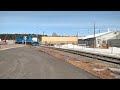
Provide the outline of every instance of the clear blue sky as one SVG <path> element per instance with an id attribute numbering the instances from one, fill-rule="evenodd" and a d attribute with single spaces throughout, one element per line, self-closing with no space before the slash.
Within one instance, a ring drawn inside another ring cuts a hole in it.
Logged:
<path id="1" fill-rule="evenodd" d="M 50 35 L 54 32 L 55 32 L 60 35 L 76 35 L 77 31 L 80 36 L 91 34 L 93 34 L 93 30 L 94 21 L 96 24 L 96 33 L 98 33 L 100 29 L 100 32 L 104 32 L 107 31 L 108 27 L 111 30 L 120 30 L 120 11 L 0 11 L 0 34 L 5 33 L 35 33 L 42 34 L 43 32 L 48 35 Z"/>

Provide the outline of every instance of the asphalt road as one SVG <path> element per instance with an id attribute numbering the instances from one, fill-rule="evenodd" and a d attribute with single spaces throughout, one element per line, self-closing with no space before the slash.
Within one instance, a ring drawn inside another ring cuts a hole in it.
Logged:
<path id="1" fill-rule="evenodd" d="M 99 78 L 85 71 L 70 64 L 66 62 L 53 57 L 37 50 L 32 47 L 32 48 L 28 46 L 24 47 L 14 48 L 12 49 L 0 51 L 0 79 L 97 79 Z"/>

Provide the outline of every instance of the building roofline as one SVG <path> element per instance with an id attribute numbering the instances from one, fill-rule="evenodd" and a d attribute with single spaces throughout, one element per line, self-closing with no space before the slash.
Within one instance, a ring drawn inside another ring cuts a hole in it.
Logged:
<path id="1" fill-rule="evenodd" d="M 110 32 L 105 32 L 97 34 L 95 34 L 95 37 L 97 37 L 110 33 L 115 31 L 108 31 Z M 78 39 L 85 39 L 94 38 L 94 35 L 87 35 L 89 36 L 82 37 L 78 37 Z"/>

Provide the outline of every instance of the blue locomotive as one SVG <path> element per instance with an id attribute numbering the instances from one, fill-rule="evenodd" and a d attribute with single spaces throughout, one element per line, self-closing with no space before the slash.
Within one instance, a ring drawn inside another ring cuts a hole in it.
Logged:
<path id="1" fill-rule="evenodd" d="M 35 46 L 38 45 L 39 45 L 39 41 L 37 37 L 34 36 L 34 38 L 31 34 L 30 36 L 25 36 L 16 38 L 15 43 L 18 44 L 26 44 L 24 43 Z"/>

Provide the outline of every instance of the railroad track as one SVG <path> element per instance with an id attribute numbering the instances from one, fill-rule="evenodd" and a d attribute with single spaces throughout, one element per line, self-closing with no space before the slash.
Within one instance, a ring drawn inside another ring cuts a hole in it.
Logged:
<path id="1" fill-rule="evenodd" d="M 43 47 L 56 50 L 62 51 L 70 53 L 75 54 L 82 56 L 91 58 L 103 61 L 111 63 L 118 64 L 120 65 L 120 58 L 116 57 L 109 56 L 101 54 L 92 53 L 83 51 L 79 51 L 67 49 L 60 48 L 56 48 L 52 47 L 42 46 Z"/>

